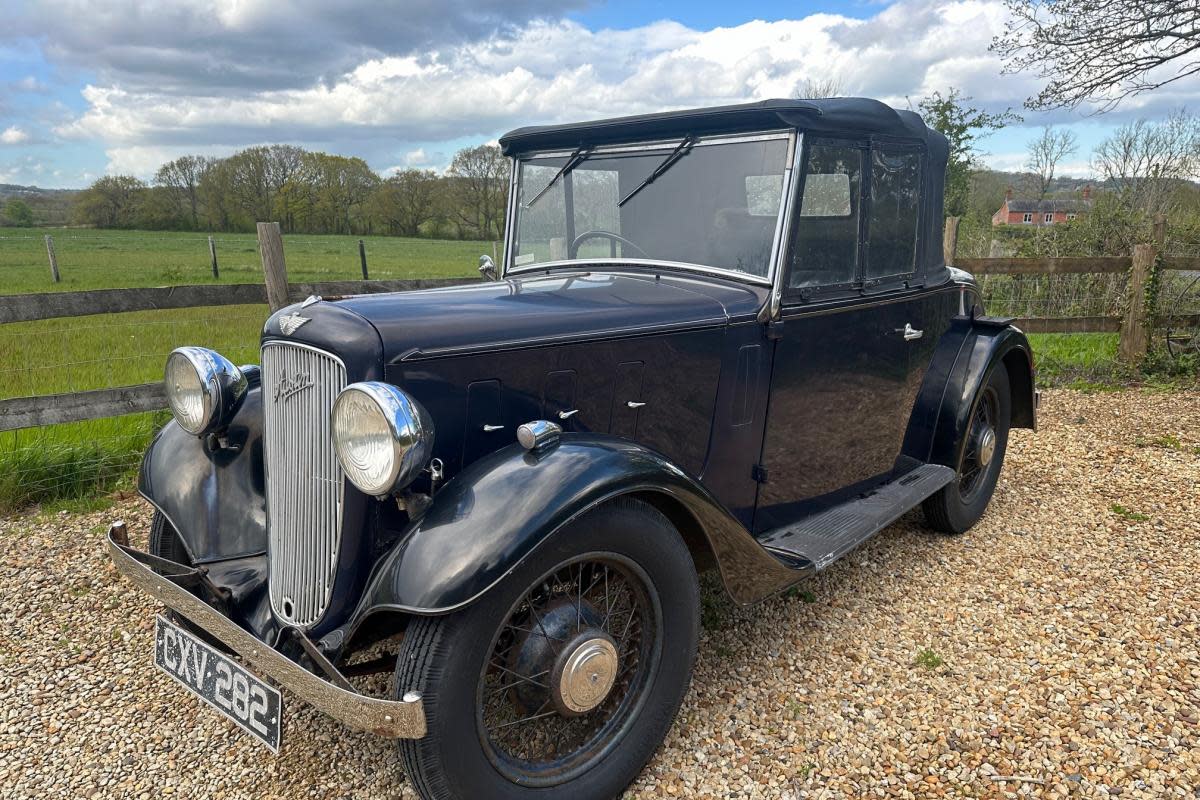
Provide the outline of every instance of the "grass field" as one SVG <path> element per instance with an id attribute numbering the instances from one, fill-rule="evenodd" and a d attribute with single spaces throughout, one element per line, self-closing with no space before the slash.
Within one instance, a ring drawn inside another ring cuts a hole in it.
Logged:
<path id="1" fill-rule="evenodd" d="M 0 228 L 0 294 L 190 284 L 262 282 L 262 272 L 255 234 L 217 234 L 215 238 L 220 274 L 219 282 L 212 278 L 206 234 L 75 229 L 28 229 Z M 457 241 L 368 236 L 364 240 L 371 279 L 429 278 L 474 275 L 480 254 L 493 254 L 493 242 Z M 356 236 L 284 235 L 284 245 L 290 280 L 300 282 L 362 278 Z M 52 235 L 62 282 L 52 282 L 44 237 Z"/>
<path id="2" fill-rule="evenodd" d="M 166 355 L 176 346 L 193 343 L 218 349 L 236 363 L 256 362 L 259 332 L 268 312 L 266 306 L 240 306 L 131 313 L 0 325 L 0 399 L 137 384 L 160 379 Z M 0 294 L 108 288 L 212 283 L 206 234 L 55 229 L 0 229 Z M 61 498 L 86 498 L 128 482 L 146 444 L 168 415 L 162 412 L 0 433 L 0 511 Z M 364 237 L 371 278 L 453 277 L 474 275 L 479 255 L 492 252 L 492 243 Z M 1040 382 L 1101 386 L 1129 377 L 1118 371 L 1116 334 L 1047 334 L 1030 336 L 1037 357 Z M 289 275 L 294 282 L 361 278 L 356 236 L 284 236 Z M 259 283 L 262 279 L 256 239 L 251 233 L 216 236 L 222 283 Z M 53 235 L 63 282 L 51 283 L 43 236 Z"/>
<path id="3" fill-rule="evenodd" d="M 0 399 L 137 384 L 160 379 L 166 355 L 177 345 L 196 344 L 215 348 L 237 363 L 256 363 L 259 332 L 268 312 L 267 306 L 232 306 L 107 315 L 0 325 Z M 46 229 L 0 229 L 0 294 L 124 287 L 212 283 L 206 234 Z M 86 497 L 128 482 L 146 444 L 168 415 L 161 412 L 0 433 L 0 511 L 52 499 Z M 474 275 L 479 255 L 492 252 L 492 243 L 364 237 L 371 278 L 452 277 Z M 284 236 L 289 278 L 295 282 L 361 278 L 357 236 Z M 216 236 L 221 283 L 259 283 L 263 277 L 254 234 Z M 52 234 L 62 281 L 51 282 L 44 237 Z"/>

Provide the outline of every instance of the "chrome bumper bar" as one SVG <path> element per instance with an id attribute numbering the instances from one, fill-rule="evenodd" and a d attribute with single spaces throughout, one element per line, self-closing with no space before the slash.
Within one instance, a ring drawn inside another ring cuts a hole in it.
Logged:
<path id="1" fill-rule="evenodd" d="M 269 678 L 329 716 L 352 728 L 390 738 L 422 738 L 426 733 L 426 722 L 420 695 L 411 691 L 398 701 L 374 698 L 340 687 L 307 670 L 262 642 L 211 606 L 171 580 L 155 572 L 146 562 L 162 561 L 125 544 L 124 523 L 116 522 L 110 528 L 108 539 L 110 555 L 118 571 L 140 588 L 220 641 L 260 674 Z"/>

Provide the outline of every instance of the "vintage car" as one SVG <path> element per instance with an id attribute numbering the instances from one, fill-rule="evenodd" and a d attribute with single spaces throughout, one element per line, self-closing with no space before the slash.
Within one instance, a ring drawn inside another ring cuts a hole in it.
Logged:
<path id="1" fill-rule="evenodd" d="M 947 141 L 915 115 L 868 99 L 782 100 L 514 130 L 499 141 L 513 163 L 503 264 L 482 258 L 485 281 L 423 291 L 309 299 L 273 313 L 262 332 L 260 365 L 238 367 L 210 349 L 180 347 L 167 360 L 165 384 L 173 415 L 145 455 L 138 488 L 155 510 L 148 554 L 132 549 L 123 523 L 112 526 L 110 550 L 118 569 L 167 607 L 156 628 L 155 663 L 272 748 L 279 745 L 283 711 L 278 685 L 353 728 L 397 739 L 407 776 L 424 798 L 606 798 L 621 793 L 660 745 L 688 689 L 700 631 L 699 572 L 713 567 L 736 604 L 756 603 L 816 574 L 919 504 L 932 529 L 958 535 L 979 521 L 995 488 L 1011 426 L 1034 427 L 1036 402 L 1030 345 L 1008 320 L 985 317 L 973 278 L 944 264 L 941 238 Z M 365 694 L 349 679 L 373 671 L 391 672 L 390 695 Z"/>

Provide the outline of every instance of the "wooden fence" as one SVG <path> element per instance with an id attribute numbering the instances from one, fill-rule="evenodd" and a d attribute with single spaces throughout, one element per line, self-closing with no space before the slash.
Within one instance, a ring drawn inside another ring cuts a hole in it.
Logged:
<path id="1" fill-rule="evenodd" d="M 258 223 L 260 254 L 264 270 L 264 284 L 206 285 L 82 291 L 0 296 L 0 324 L 123 312 L 266 303 L 274 310 L 313 294 L 327 297 L 408 290 L 460 284 L 472 279 L 380 280 L 288 283 L 281 232 L 277 223 Z M 1120 355 L 1134 362 L 1146 353 L 1152 310 L 1145 307 L 1146 286 L 1154 270 L 1200 270 L 1200 258 L 1158 257 L 1164 227 L 1158 226 L 1155 245 L 1138 245 L 1130 256 L 1097 258 L 1006 258 L 972 259 L 956 257 L 958 218 L 947 219 L 944 240 L 946 262 L 978 275 L 1036 275 L 1082 273 L 1129 273 L 1127 310 L 1123 316 L 1026 318 L 1016 320 L 1021 329 L 1032 333 L 1111 332 L 1120 333 Z M 0 400 L 0 431 L 101 418 L 167 408 L 161 381 L 131 386 Z M 1200 325 L 1200 314 L 1193 317 L 1180 321 Z"/>
<path id="2" fill-rule="evenodd" d="M 1154 243 L 1136 245 L 1129 256 L 1109 257 L 971 258 L 958 258 L 957 253 L 958 217 L 946 219 L 943 242 L 945 262 L 975 275 L 1045 275 L 1127 273 L 1129 277 L 1124 312 L 1121 316 L 1030 317 L 1017 319 L 1014 324 L 1029 333 L 1119 333 L 1119 356 L 1126 361 L 1134 364 L 1145 355 L 1149 344 L 1154 310 L 1146 307 L 1147 289 L 1155 270 L 1200 271 L 1200 257 L 1159 256 L 1165 243 L 1166 219 L 1156 220 L 1152 238 Z M 1200 314 L 1172 318 L 1176 324 L 1200 325 Z"/>
<path id="3" fill-rule="evenodd" d="M 259 223 L 259 242 L 264 271 L 264 284 L 202 285 L 148 288 L 114 289 L 0 296 L 0 324 L 125 312 L 268 303 L 273 311 L 314 294 L 329 298 L 348 295 L 399 291 L 461 284 L 472 279 L 376 280 L 288 283 L 281 232 L 277 223 Z M 151 383 L 60 394 L 23 397 L 0 400 L 0 431 L 95 419 L 167 408 L 161 380 Z"/>

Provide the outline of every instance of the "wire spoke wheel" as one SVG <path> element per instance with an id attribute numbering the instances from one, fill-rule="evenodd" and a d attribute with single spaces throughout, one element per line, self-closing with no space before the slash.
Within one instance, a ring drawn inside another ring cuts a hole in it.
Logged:
<path id="1" fill-rule="evenodd" d="M 497 632 L 479 679 L 477 721 L 480 738 L 492 764 L 512 778 L 529 785 L 558 783 L 588 768 L 616 745 L 643 699 L 658 652 L 659 599 L 641 568 L 621 555 L 586 554 L 563 564 L 545 575 L 515 604 Z"/>
<path id="2" fill-rule="evenodd" d="M 982 393 L 976 405 L 968 431 L 968 436 L 960 464 L 958 490 L 964 501 L 971 500 L 984 482 L 984 478 L 993 459 L 997 442 L 996 435 L 999 401 L 994 389 L 989 386 Z"/>

